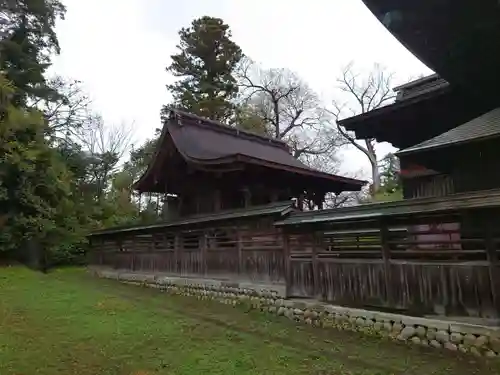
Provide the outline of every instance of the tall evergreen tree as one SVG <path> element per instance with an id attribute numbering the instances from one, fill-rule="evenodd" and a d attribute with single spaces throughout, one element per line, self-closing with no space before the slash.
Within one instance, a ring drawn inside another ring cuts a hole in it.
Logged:
<path id="1" fill-rule="evenodd" d="M 232 102 L 238 92 L 238 85 L 233 74 L 236 67 L 243 56 L 241 48 L 231 40 L 231 33 L 228 25 L 224 23 L 222 19 L 205 16 L 192 22 L 191 27 L 181 29 L 179 33 L 180 37 L 179 53 L 171 56 L 173 62 L 166 70 L 181 79 L 168 87 L 173 96 L 173 102 L 171 106 L 192 113 L 215 120 L 224 122 L 234 115 L 234 106 Z"/>
<path id="2" fill-rule="evenodd" d="M 26 105 L 28 99 L 36 100 L 42 98 L 57 97 L 57 92 L 49 88 L 45 79 L 44 74 L 51 62 L 51 55 L 60 51 L 57 36 L 55 32 L 55 24 L 58 18 L 64 18 L 65 8 L 59 0 L 0 0 L 2 24 L 0 28 L 0 69 L 16 88 L 16 92 L 13 98 L 13 105 L 21 106 Z"/>

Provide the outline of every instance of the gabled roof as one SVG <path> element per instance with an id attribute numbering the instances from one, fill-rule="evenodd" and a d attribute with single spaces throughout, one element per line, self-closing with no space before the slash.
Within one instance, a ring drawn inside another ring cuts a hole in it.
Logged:
<path id="1" fill-rule="evenodd" d="M 460 87 L 452 85 L 434 74 L 395 88 L 398 92 L 398 99 L 393 103 L 377 109 L 355 116 L 338 121 L 338 124 L 355 133 L 356 138 L 361 139 L 375 138 L 378 142 L 388 142 L 398 148 L 406 148 L 436 136 L 478 116 L 494 108 L 498 105 L 492 97 L 478 97 Z"/>
<path id="2" fill-rule="evenodd" d="M 284 171 L 304 177 L 309 177 L 336 185 L 337 189 L 340 185 L 342 190 L 358 191 L 367 182 L 365 181 L 334 175 L 310 168 L 292 155 L 287 145 L 282 141 L 235 128 L 191 114 L 176 110 L 171 110 L 168 119 L 164 125 L 158 146 L 153 160 L 145 174 L 135 184 L 136 190 L 148 191 L 140 186 L 152 171 L 162 152 L 167 136 L 171 138 L 177 150 L 186 161 L 195 165 L 223 165 L 237 162 L 258 165 L 268 168 Z"/>
<path id="3" fill-rule="evenodd" d="M 500 137 L 500 108 L 497 108 L 444 133 L 411 147 L 402 150 L 397 153 L 398 156 L 419 152 L 427 151 L 450 146 L 460 144 L 488 139 L 494 137 Z"/>

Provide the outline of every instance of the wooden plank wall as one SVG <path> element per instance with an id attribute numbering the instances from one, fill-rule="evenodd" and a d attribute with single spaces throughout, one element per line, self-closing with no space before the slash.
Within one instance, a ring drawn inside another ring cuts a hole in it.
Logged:
<path id="1" fill-rule="evenodd" d="M 280 229 L 275 228 L 272 221 L 259 220 L 231 225 L 191 229 L 183 228 L 168 231 L 159 229 L 149 233 L 140 232 L 92 237 L 91 245 L 91 264 L 134 271 L 166 273 L 182 276 L 197 277 L 212 277 L 228 279 L 245 279 L 257 282 L 285 282 L 285 258 L 283 250 L 283 237 Z"/>
<path id="2" fill-rule="evenodd" d="M 289 296 L 316 298 L 333 303 L 358 307 L 370 307 L 409 312 L 419 315 L 434 314 L 443 315 L 481 317 L 487 318 L 499 316 L 498 279 L 498 254 L 500 235 L 489 235 L 485 229 L 488 224 L 472 226 L 463 224 L 462 217 L 456 216 L 434 216 L 388 221 L 363 221 L 332 225 L 330 229 L 310 229 L 298 228 L 287 234 L 290 268 L 287 289 Z"/>

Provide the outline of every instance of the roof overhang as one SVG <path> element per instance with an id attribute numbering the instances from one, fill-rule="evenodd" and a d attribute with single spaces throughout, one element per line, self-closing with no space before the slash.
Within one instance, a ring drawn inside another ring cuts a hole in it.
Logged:
<path id="1" fill-rule="evenodd" d="M 274 224 L 277 226 L 290 227 L 292 228 L 296 226 L 305 229 L 310 225 L 319 226 L 327 226 L 331 224 L 343 224 L 351 222 L 355 222 L 359 225 L 360 221 L 367 221 L 382 220 L 388 218 L 404 217 L 422 215 L 437 215 L 456 212 L 460 212 L 470 209 L 482 209 L 487 208 L 500 207 L 500 189 L 463 193 L 450 195 L 445 199 L 438 197 L 411 199 L 389 202 L 367 204 L 353 207 L 349 207 L 317 211 L 299 212 L 292 214 L 287 218 Z"/>
<path id="2" fill-rule="evenodd" d="M 132 187 L 139 192 L 150 191 L 152 184 L 162 172 L 163 160 L 167 158 L 168 146 L 175 148 L 182 159 L 194 168 L 200 167 L 220 168 L 221 171 L 237 164 L 240 170 L 242 165 L 256 165 L 287 176 L 288 180 L 296 182 L 300 180 L 309 185 L 308 189 L 328 192 L 339 193 L 343 191 L 360 191 L 367 181 L 330 174 L 309 167 L 293 157 L 290 153 L 284 142 L 270 138 L 266 138 L 232 128 L 179 111 L 172 111 L 165 123 L 152 160 L 145 172 Z M 206 133 L 182 133 L 189 128 L 197 127 L 205 129 L 215 129 L 219 132 L 229 133 L 237 137 L 244 135 L 248 139 L 257 141 L 261 144 L 251 145 L 253 154 L 247 150 L 247 154 L 242 153 L 241 148 L 232 147 L 226 149 L 226 143 L 220 141 L 215 145 L 208 141 Z M 274 160 L 271 158 L 267 159 L 258 152 L 253 151 L 259 146 L 261 150 L 263 143 L 265 147 L 271 146 L 278 150 L 281 157 Z M 209 148 L 216 148 L 215 152 Z M 209 145 L 203 144 L 205 140 Z M 207 157 L 207 150 L 214 152 L 209 152 Z"/>
<path id="3" fill-rule="evenodd" d="M 464 0 L 363 0 L 366 5 L 384 25 L 403 45 L 426 65 L 453 85 L 460 85 L 478 93 L 496 96 L 500 95 L 498 88 L 500 81 L 500 77 L 497 73 L 500 62 L 500 54 L 497 46 L 500 39 L 500 3 L 496 0 L 482 0 L 478 1 Z"/>
<path id="4" fill-rule="evenodd" d="M 147 225 L 123 226 L 94 231 L 87 237 L 95 237 L 104 235 L 123 234 L 137 234 L 138 232 L 147 233 L 151 233 L 160 229 L 177 229 L 186 226 L 204 225 L 208 224 L 213 225 L 214 223 L 231 220 L 246 219 L 254 217 L 269 216 L 273 216 L 277 218 L 284 217 L 296 210 L 292 201 L 283 201 L 259 206 L 255 206 L 245 209 L 225 210 L 214 213 L 206 214 L 193 215 L 169 221 L 165 221 Z"/>
<path id="5" fill-rule="evenodd" d="M 492 101 L 472 95 L 459 88 L 447 85 L 438 89 L 376 109 L 356 116 L 341 120 L 337 123 L 355 134 L 356 138 L 361 139 L 375 138 L 378 142 L 388 142 L 398 148 L 406 148 L 436 136 L 472 119 L 495 107 Z"/>

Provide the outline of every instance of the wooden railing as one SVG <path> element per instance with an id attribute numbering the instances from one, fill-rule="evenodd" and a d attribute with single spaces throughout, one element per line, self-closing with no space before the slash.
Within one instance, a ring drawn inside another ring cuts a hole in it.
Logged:
<path id="1" fill-rule="evenodd" d="M 353 306 L 373 307 L 411 311 L 418 314 L 439 314 L 489 317 L 498 316 L 499 309 L 498 266 L 497 262 L 500 239 L 500 232 L 494 233 L 493 216 L 490 221 L 476 217 L 465 220 L 460 214 L 450 215 L 385 219 L 331 224 L 330 228 L 293 230 L 288 234 L 289 266 L 287 287 L 289 296 L 318 298 L 331 302 Z"/>
<path id="2" fill-rule="evenodd" d="M 165 273 L 193 277 L 215 277 L 227 279 L 245 279 L 261 282 L 284 282 L 285 270 L 285 257 L 283 249 L 283 238 L 281 230 L 273 227 L 271 224 L 260 228 L 253 225 L 225 226 L 192 230 L 179 230 L 165 233 L 160 231 L 147 233 L 139 231 L 129 234 L 109 235 L 92 238 L 92 264 L 134 271 Z"/>

